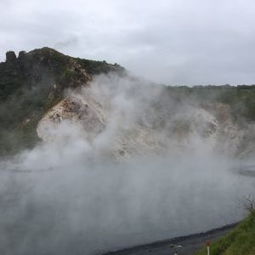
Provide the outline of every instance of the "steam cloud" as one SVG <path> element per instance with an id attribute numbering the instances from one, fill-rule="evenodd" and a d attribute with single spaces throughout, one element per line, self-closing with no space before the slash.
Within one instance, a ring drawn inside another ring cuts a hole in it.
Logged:
<path id="1" fill-rule="evenodd" d="M 1 162 L 0 201 L 0 224 L 1 228 L 0 247 L 1 254 L 97 254 L 102 252 L 186 234 L 194 233 L 237 221 L 244 216 L 243 209 L 239 207 L 239 200 L 254 190 L 254 179 L 238 175 L 233 169 L 241 163 L 221 154 L 217 150 L 215 135 L 205 136 L 204 131 L 208 129 L 208 123 L 214 123 L 215 119 L 207 112 L 198 108 L 195 102 L 176 102 L 174 98 L 165 95 L 165 89 L 131 78 L 126 78 L 109 75 L 97 77 L 89 87 L 79 91 L 68 92 L 68 97 L 80 105 L 86 105 L 85 116 L 66 118 L 59 123 L 47 121 L 47 115 L 38 128 L 38 132 L 47 139 L 31 151 L 24 151 L 11 160 Z"/>

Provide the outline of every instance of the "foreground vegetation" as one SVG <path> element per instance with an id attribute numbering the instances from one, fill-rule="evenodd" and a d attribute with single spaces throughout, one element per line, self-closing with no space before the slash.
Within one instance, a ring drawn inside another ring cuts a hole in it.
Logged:
<path id="1" fill-rule="evenodd" d="M 253 210 L 247 218 L 241 223 L 230 233 L 224 237 L 212 244 L 211 249 L 211 255 L 254 255 L 255 253 L 255 211 Z M 206 248 L 205 248 L 200 251 L 197 255 L 203 255 L 207 254 L 206 252 Z"/>

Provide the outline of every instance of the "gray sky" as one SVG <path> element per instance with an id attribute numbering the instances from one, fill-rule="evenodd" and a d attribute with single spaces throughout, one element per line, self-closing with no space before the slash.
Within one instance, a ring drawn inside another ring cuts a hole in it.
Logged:
<path id="1" fill-rule="evenodd" d="M 119 63 L 135 74 L 150 80 L 170 84 L 251 84 L 255 83 L 255 36 L 255 0 L 249 0 L 42 0 L 0 0 L 1 19 L 0 24 L 0 58 L 3 62 L 7 50 L 29 50 L 45 46 L 51 47 L 70 55 Z"/>

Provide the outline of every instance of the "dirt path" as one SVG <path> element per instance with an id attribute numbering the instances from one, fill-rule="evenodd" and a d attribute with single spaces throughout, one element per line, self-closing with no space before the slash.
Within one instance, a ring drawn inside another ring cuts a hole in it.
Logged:
<path id="1" fill-rule="evenodd" d="M 203 233 L 195 234 L 187 236 L 179 237 L 167 240 L 157 242 L 125 249 L 113 252 L 108 252 L 103 255 L 150 255 L 154 254 L 159 255 L 170 255 L 174 254 L 174 248 L 171 247 L 171 244 L 177 245 L 181 245 L 183 247 L 178 249 L 178 255 L 192 255 L 201 248 L 205 246 L 205 242 L 208 240 L 213 241 L 223 236 L 234 228 L 237 224 L 237 223 L 229 225 Z"/>

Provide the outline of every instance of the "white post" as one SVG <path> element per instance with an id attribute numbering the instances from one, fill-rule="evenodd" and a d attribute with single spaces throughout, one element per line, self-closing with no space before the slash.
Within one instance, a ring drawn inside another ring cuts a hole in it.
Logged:
<path id="1" fill-rule="evenodd" d="M 210 255 L 210 246 L 207 246 L 207 255 Z"/>
<path id="2" fill-rule="evenodd" d="M 210 255 L 210 250 L 211 242 L 208 240 L 206 243 L 207 251 L 207 255 Z"/>

